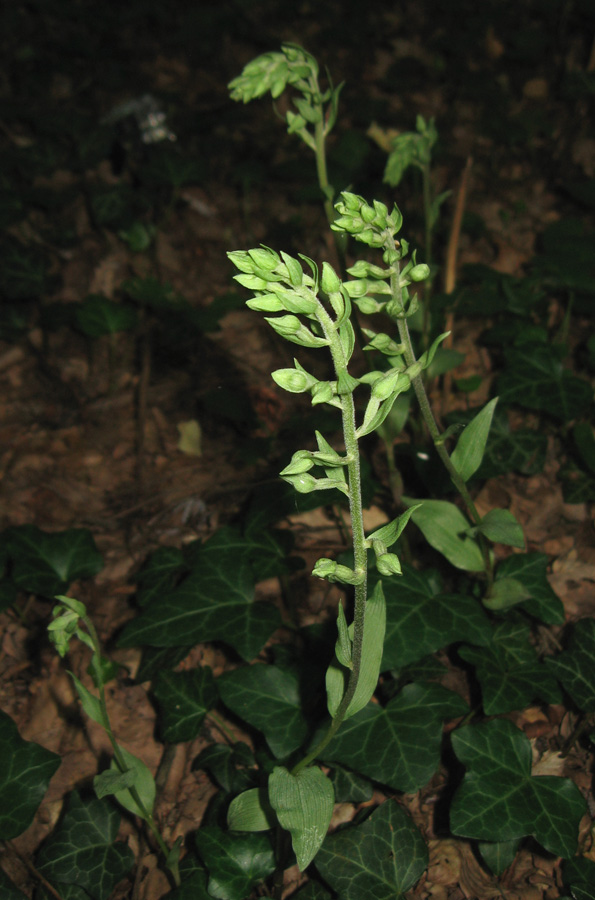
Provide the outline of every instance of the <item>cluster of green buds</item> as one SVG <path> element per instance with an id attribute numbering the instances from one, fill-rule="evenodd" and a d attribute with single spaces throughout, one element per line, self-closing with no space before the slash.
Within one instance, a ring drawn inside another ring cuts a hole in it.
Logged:
<path id="1" fill-rule="evenodd" d="M 438 134 L 433 117 L 427 122 L 422 115 L 418 115 L 416 121 L 416 131 L 398 134 L 391 140 L 391 147 L 384 175 L 384 181 L 394 187 L 398 186 L 406 169 L 411 165 L 421 169 L 430 165 L 432 148 L 437 140 Z"/>
<path id="2" fill-rule="evenodd" d="M 303 95 L 292 98 L 297 112 L 288 109 L 286 116 L 289 133 L 297 133 L 310 148 L 315 149 L 315 139 L 307 128 L 314 126 L 323 127 L 325 137 L 330 132 L 336 121 L 339 96 L 342 84 L 335 88 L 331 85 L 325 92 L 321 91 L 318 80 L 319 68 L 315 58 L 298 45 L 291 43 L 284 43 L 280 52 L 264 53 L 247 64 L 240 75 L 229 83 L 230 95 L 233 100 L 247 103 L 270 92 L 273 99 L 278 98 L 289 84 Z"/>

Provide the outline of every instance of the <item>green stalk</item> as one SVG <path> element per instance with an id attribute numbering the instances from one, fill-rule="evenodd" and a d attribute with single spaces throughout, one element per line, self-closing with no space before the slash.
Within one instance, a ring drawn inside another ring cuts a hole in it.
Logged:
<path id="1" fill-rule="evenodd" d="M 99 698 L 102 716 L 102 725 L 107 735 L 113 750 L 115 762 L 122 773 L 126 772 L 128 767 L 113 733 L 107 710 L 103 680 L 99 677 Z M 133 786 L 128 789 L 134 801 L 139 808 L 142 817 L 151 831 L 166 861 L 168 860 L 170 850 L 161 835 L 155 823 L 152 813 L 147 810 L 136 788 Z M 88 615 L 82 617 L 92 642 L 95 658 L 101 659 L 101 649 L 97 633 L 94 625 Z M 181 886 L 181 881 L 177 862 L 169 867 L 176 887 Z"/>
<path id="2" fill-rule="evenodd" d="M 354 571 L 362 580 L 355 585 L 354 610 L 354 630 L 352 652 L 352 667 L 345 692 L 330 726 L 318 745 L 292 768 L 293 776 L 315 759 L 330 742 L 344 721 L 345 715 L 356 690 L 360 674 L 364 626 L 364 618 L 367 599 L 367 556 L 363 520 L 363 510 L 361 490 L 361 477 L 358 442 L 356 431 L 355 408 L 352 392 L 341 395 L 342 424 L 347 460 L 348 497 L 351 520 L 354 558 Z M 328 340 L 337 379 L 347 368 L 343 348 L 334 323 L 321 304 L 317 317 L 325 336 Z"/>
<path id="3" fill-rule="evenodd" d="M 473 524 L 478 526 L 481 522 L 481 518 L 464 481 L 455 467 L 445 447 L 428 398 L 422 377 L 420 373 L 411 380 L 424 422 L 438 454 L 463 501 Z M 407 366 L 413 366 L 416 361 L 403 304 L 401 278 L 397 261 L 394 265 L 395 270 L 390 277 L 392 301 L 400 307 L 400 313 L 393 317 L 397 324 L 400 340 L 404 347 L 403 354 Z M 494 576 L 493 564 L 488 544 L 483 535 L 478 534 L 478 542 L 484 561 L 488 590 L 492 587 Z M 385 244 L 385 250 L 392 250 L 393 242 L 392 236 Z"/>

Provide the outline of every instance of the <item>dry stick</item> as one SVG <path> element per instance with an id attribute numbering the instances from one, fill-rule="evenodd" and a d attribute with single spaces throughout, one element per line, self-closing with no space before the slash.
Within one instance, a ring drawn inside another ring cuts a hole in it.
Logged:
<path id="1" fill-rule="evenodd" d="M 6 844 L 34 878 L 41 883 L 51 896 L 55 898 L 55 900 L 63 900 L 62 896 L 50 883 L 35 867 L 28 859 L 23 856 L 11 841 L 6 841 Z"/>
<path id="2" fill-rule="evenodd" d="M 471 171 L 473 162 L 472 157 L 468 156 L 462 175 L 457 195 L 454 214 L 447 249 L 445 267 L 444 290 L 447 295 L 453 293 L 456 282 L 456 266 L 462 222 Z M 447 313 L 445 327 L 445 331 L 450 332 L 444 343 L 445 347 L 452 348 L 453 342 L 454 313 L 452 310 Z M 442 404 L 442 412 L 446 407 L 447 399 L 451 390 L 452 378 L 451 371 L 444 374 Z"/>

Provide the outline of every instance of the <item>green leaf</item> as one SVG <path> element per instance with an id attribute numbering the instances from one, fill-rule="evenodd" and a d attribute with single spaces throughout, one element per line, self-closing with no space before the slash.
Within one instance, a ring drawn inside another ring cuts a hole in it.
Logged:
<path id="1" fill-rule="evenodd" d="M 344 828 L 327 837 L 316 859 L 316 867 L 325 881 L 332 885 L 342 900 L 401 900 L 406 892 L 414 886 L 428 865 L 428 851 L 422 836 L 402 807 L 392 800 L 387 800 L 361 824 Z"/>
<path id="2" fill-rule="evenodd" d="M 254 784 L 253 775 L 255 763 L 252 753 L 247 745 L 242 742 L 238 742 L 232 747 L 222 744 L 214 744 L 207 747 L 201 752 L 194 762 L 193 768 L 205 770 L 216 784 L 221 787 L 227 792 L 239 793 Z"/>
<path id="3" fill-rule="evenodd" d="M 136 801 L 128 788 L 117 791 L 114 795 L 116 800 L 128 811 L 145 819 L 152 814 L 156 793 L 156 788 L 153 776 L 146 764 L 123 747 L 119 745 L 119 750 L 123 758 L 128 772 L 132 772 L 134 777 L 133 785 L 138 794 L 142 807 Z M 110 764 L 110 769 L 115 772 L 121 771 L 114 757 Z"/>
<path id="4" fill-rule="evenodd" d="M 246 900 L 253 888 L 270 875 L 276 868 L 274 856 L 267 836 L 259 834 L 232 835 L 215 826 L 204 826 L 195 833 L 196 844 L 200 855 L 209 872 L 208 893 L 219 900 Z"/>
<path id="5" fill-rule="evenodd" d="M 465 641 L 482 647 L 491 641 L 491 624 L 487 616 L 475 599 L 468 594 L 449 594 L 435 593 L 436 589 L 428 575 L 404 564 L 402 577 L 387 580 L 384 585 L 387 608 L 386 634 L 381 671 L 400 669 L 456 642 Z"/>
<path id="6" fill-rule="evenodd" d="M 380 670 L 386 625 L 386 605 L 382 588 L 382 582 L 378 581 L 367 601 L 364 616 L 364 629 L 359 677 L 355 693 L 346 710 L 345 719 L 349 718 L 355 714 L 369 702 L 377 686 Z M 341 666 L 331 664 L 327 670 L 326 681 L 329 713 L 334 717 L 345 690 L 349 670 Z M 353 623 L 349 629 L 349 635 L 353 640 Z"/>
<path id="7" fill-rule="evenodd" d="M 127 845 L 117 839 L 121 816 L 110 802 L 96 799 L 82 800 L 78 793 L 74 792 L 68 796 L 65 814 L 36 857 L 35 864 L 40 873 L 65 896 L 70 887 L 75 885 L 95 900 L 110 900 L 117 883 L 128 873 L 134 863 L 134 855 Z"/>
<path id="8" fill-rule="evenodd" d="M 276 813 L 282 827 L 291 834 L 293 848 L 300 871 L 304 871 L 318 852 L 328 830 L 334 808 L 334 790 L 331 782 L 318 767 L 311 766 L 301 769 L 295 776 L 283 767 L 275 767 L 269 777 L 268 786 L 270 802 Z"/>
<path id="9" fill-rule="evenodd" d="M 497 625 L 493 632 L 491 645 L 479 648 L 464 646 L 458 650 L 462 658 L 476 666 L 476 675 L 481 687 L 485 715 L 497 715 L 526 707 L 538 698 L 549 703 L 560 703 L 562 698 L 555 680 L 539 660 L 530 642 L 530 629 L 527 625 L 507 621 Z"/>
<path id="10" fill-rule="evenodd" d="M 589 382 L 576 376 L 564 368 L 550 346 L 539 344 L 527 344 L 506 351 L 506 368 L 498 380 L 498 393 L 503 404 L 519 405 L 525 408 L 543 410 L 560 421 L 567 422 L 580 416 L 587 411 L 593 400 L 593 390 Z"/>
<path id="11" fill-rule="evenodd" d="M 514 516 L 509 510 L 495 508 L 489 511 L 482 519 L 477 531 L 481 533 L 491 541 L 495 543 L 500 543 L 522 549 L 525 547 L 525 542 L 523 529 Z"/>
<path id="12" fill-rule="evenodd" d="M 78 327 L 88 337 L 97 338 L 110 334 L 131 330 L 137 324 L 137 314 L 135 309 L 129 306 L 119 304 L 101 295 L 89 295 L 84 302 L 75 308 L 75 316 Z"/>
<path id="13" fill-rule="evenodd" d="M 261 788 L 252 788 L 243 792 L 233 799 L 229 806 L 227 816 L 227 824 L 230 831 L 249 832 L 265 831 L 275 827 L 277 820 L 275 813 L 269 801 L 267 791 Z"/>
<path id="14" fill-rule="evenodd" d="M 509 609 L 531 598 L 531 593 L 529 589 L 525 587 L 521 581 L 511 578 L 502 577 L 496 580 L 493 584 L 490 590 L 489 596 L 483 598 L 482 602 L 486 608 L 497 612 Z"/>
<path id="15" fill-rule="evenodd" d="M 254 550 L 254 542 L 243 538 L 234 528 L 223 528 L 199 548 L 194 558 L 192 570 L 179 587 L 162 597 L 153 599 L 146 607 L 124 630 L 119 642 L 121 646 L 188 646 L 199 642 L 220 640 L 230 645 L 245 659 L 253 658 L 280 623 L 280 613 L 272 604 L 254 601 L 255 578 L 250 558 Z"/>
<path id="16" fill-rule="evenodd" d="M 546 664 L 549 669 L 561 683 L 573 701 L 579 708 L 588 713 L 595 712 L 595 680 L 592 675 L 595 670 L 595 620 L 591 618 L 584 618 L 574 623 L 567 649 L 553 658 L 546 658 Z"/>
<path id="17" fill-rule="evenodd" d="M 271 750 L 276 757 L 282 758 L 300 747 L 308 736 L 309 726 L 303 715 L 299 681 L 296 673 L 271 665 L 256 664 L 225 673 L 217 679 L 217 686 L 222 700 L 229 709 L 249 724 L 263 733 Z"/>
<path id="18" fill-rule="evenodd" d="M 499 842 L 480 842 L 478 847 L 480 855 L 492 873 L 497 876 L 501 876 L 513 863 L 522 840 L 520 837 L 512 840 Z"/>
<path id="19" fill-rule="evenodd" d="M 412 519 L 422 532 L 428 543 L 441 553 L 454 566 L 463 570 L 475 572 L 484 571 L 485 566 L 482 554 L 476 542 L 467 535 L 469 523 L 461 511 L 454 504 L 439 500 L 424 500 L 412 515 Z M 415 501 L 403 497 L 408 506 L 412 505 Z"/>
<path id="20" fill-rule="evenodd" d="M 494 398 L 471 420 L 462 433 L 451 456 L 451 460 L 457 471 L 466 483 L 480 466 L 483 458 L 494 412 L 499 398 Z"/>
<path id="21" fill-rule="evenodd" d="M 184 555 L 179 548 L 163 546 L 157 549 L 150 555 L 138 573 L 137 578 L 139 589 L 136 596 L 140 606 L 146 606 L 152 601 L 158 599 L 165 593 L 169 593 L 174 588 L 176 580 L 187 568 Z"/>
<path id="22" fill-rule="evenodd" d="M 181 862 L 179 868 L 182 884 L 170 891 L 164 896 L 163 900 L 213 900 L 207 890 L 208 878 L 207 872 L 193 853 L 187 853 Z"/>
<path id="23" fill-rule="evenodd" d="M 519 608 L 531 616 L 548 624 L 563 624 L 565 620 L 564 608 L 561 601 L 550 586 L 547 576 L 548 558 L 545 554 L 536 553 L 512 554 L 498 565 L 496 576 L 496 584 L 501 579 L 507 579 L 511 578 L 519 581 L 530 594 L 530 598 L 519 604 Z"/>
<path id="24" fill-rule="evenodd" d="M 514 471 L 527 475 L 535 474 L 542 471 L 545 461 L 547 446 L 547 436 L 544 432 L 520 428 L 511 431 L 508 415 L 505 409 L 497 409 L 493 418 L 486 449 L 482 463 L 476 474 L 478 478 L 484 479 Z"/>
<path id="25" fill-rule="evenodd" d="M 585 857 L 581 857 L 564 861 L 562 868 L 562 878 L 565 887 L 568 887 L 571 892 L 572 896 L 576 900 L 595 900 L 595 862 Z M 577 893 L 577 889 L 583 893 Z"/>
<path id="26" fill-rule="evenodd" d="M 96 546 L 90 531 L 86 529 L 70 529 L 60 532 L 46 533 L 31 524 L 7 529 L 4 533 L 8 553 L 12 561 L 12 577 L 18 588 L 24 591 L 49 596 L 65 592 L 72 581 L 82 578 L 92 578 L 103 568 L 103 559 Z"/>
<path id="27" fill-rule="evenodd" d="M 343 724 L 337 735 L 323 752 L 322 757 L 327 764 L 339 763 L 371 779 L 403 792 L 414 792 L 427 783 L 439 767 L 443 720 L 464 715 L 469 711 L 467 705 L 460 696 L 436 684 L 409 684 L 383 708 L 370 703 L 356 715 Z"/>
<path id="28" fill-rule="evenodd" d="M 341 766 L 335 766 L 331 771 L 329 776 L 333 786 L 337 803 L 364 803 L 372 799 L 373 793 L 373 787 L 369 779 L 363 777 L 356 774 Z"/>
<path id="29" fill-rule="evenodd" d="M 451 829 L 455 835 L 489 841 L 506 841 L 531 835 L 549 852 L 556 856 L 569 857 L 576 853 L 579 823 L 586 810 L 586 803 L 579 790 L 570 779 L 551 776 L 531 776 L 532 751 L 529 739 L 508 720 L 494 720 L 482 724 L 464 727 L 452 733 L 452 745 L 457 756 L 468 770 L 453 799 L 450 816 Z"/>
<path id="30" fill-rule="evenodd" d="M 21 738 L 16 725 L 10 716 L 0 710 L 0 840 L 6 841 L 15 838 L 29 827 L 49 785 L 50 780 L 60 766 L 60 757 L 36 743 L 26 741 Z"/>
<path id="31" fill-rule="evenodd" d="M 173 743 L 190 741 L 197 737 L 203 721 L 207 713 L 217 702 L 217 694 L 211 668 L 206 667 L 178 672 L 161 671 L 158 675 L 153 690 L 158 701 L 162 717 L 163 736 L 165 741 Z"/>
<path id="32" fill-rule="evenodd" d="M 108 724 L 105 714 L 98 697 L 91 693 L 71 671 L 70 676 L 72 679 L 80 701 L 86 715 L 98 724 L 105 728 Z"/>
<path id="33" fill-rule="evenodd" d="M 589 470 L 591 474 L 595 474 L 595 439 L 591 425 L 586 422 L 582 422 L 575 425 L 572 432 L 573 441 L 583 462 Z"/>

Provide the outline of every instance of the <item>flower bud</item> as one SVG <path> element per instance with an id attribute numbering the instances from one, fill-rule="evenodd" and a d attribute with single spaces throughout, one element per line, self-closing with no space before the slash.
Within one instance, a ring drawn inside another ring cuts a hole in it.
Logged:
<path id="1" fill-rule="evenodd" d="M 385 553 L 377 558 L 376 563 L 378 571 L 381 575 L 388 576 L 395 575 L 402 575 L 402 570 L 400 561 L 397 555 L 393 553 Z"/>
<path id="2" fill-rule="evenodd" d="M 327 381 L 320 381 L 315 384 L 311 390 L 312 396 L 312 405 L 317 405 L 321 403 L 328 403 L 332 400 L 334 396 L 331 384 Z"/>
<path id="3" fill-rule="evenodd" d="M 314 463 L 309 452 L 304 450 L 300 450 L 295 452 L 290 463 L 279 473 L 282 478 L 291 475 L 300 475 L 313 469 Z"/>
<path id="4" fill-rule="evenodd" d="M 266 271 L 271 272 L 275 269 L 279 262 L 279 256 L 272 250 L 268 248 L 262 247 L 248 251 L 248 254 L 251 259 L 255 263 L 256 269 L 263 269 Z"/>
<path id="5" fill-rule="evenodd" d="M 294 291 L 279 291 L 278 295 L 281 301 L 283 308 L 292 313 L 305 315 L 309 316 L 313 315 L 318 308 L 319 304 L 318 300 L 312 296 L 304 296 Z"/>
<path id="6" fill-rule="evenodd" d="M 277 370 L 272 373 L 272 378 L 280 387 L 289 392 L 294 393 L 300 393 L 309 390 L 318 383 L 315 378 L 305 371 L 291 368 L 287 368 Z"/>
<path id="7" fill-rule="evenodd" d="M 376 400 L 383 401 L 387 399 L 395 391 L 400 374 L 396 369 L 391 369 L 374 383 L 371 393 Z"/>
<path id="8" fill-rule="evenodd" d="M 412 268 L 408 274 L 411 281 L 416 282 L 420 282 L 428 278 L 430 274 L 430 269 L 428 265 L 423 263 L 417 265 Z"/>
<path id="9" fill-rule="evenodd" d="M 241 274 L 233 277 L 240 284 L 250 290 L 268 290 L 268 283 L 265 279 L 253 274 Z"/>
<path id="10" fill-rule="evenodd" d="M 323 262 L 322 266 L 321 285 L 322 289 L 328 294 L 340 291 L 341 285 L 341 281 L 333 269 L 328 262 Z"/>
<path id="11" fill-rule="evenodd" d="M 282 476 L 284 481 L 292 485 L 297 492 L 306 494 L 315 491 L 317 488 L 317 479 L 306 472 L 299 474 Z"/>
<path id="12" fill-rule="evenodd" d="M 283 311 L 284 307 L 277 296 L 271 293 L 258 295 L 245 302 L 250 309 L 266 312 L 278 312 Z"/>

